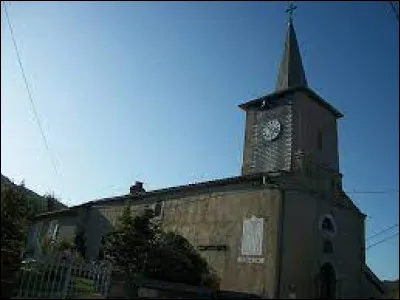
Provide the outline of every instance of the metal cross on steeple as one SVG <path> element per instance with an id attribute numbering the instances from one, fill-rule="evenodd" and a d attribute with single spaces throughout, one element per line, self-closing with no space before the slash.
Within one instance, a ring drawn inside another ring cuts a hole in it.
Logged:
<path id="1" fill-rule="evenodd" d="M 279 66 L 278 77 L 276 85 L 276 91 L 283 90 L 298 86 L 307 87 L 307 82 L 305 74 L 303 67 L 300 53 L 296 36 L 292 20 L 293 16 L 293 12 L 296 8 L 292 1 L 289 1 L 286 11 L 288 15 L 289 19 L 287 25 L 287 29 L 285 42 L 284 47 L 284 52 Z"/>
<path id="2" fill-rule="evenodd" d="M 288 7 L 285 11 L 287 14 L 288 12 L 288 17 L 289 23 L 292 23 L 293 19 L 293 14 L 294 10 L 298 7 L 294 5 L 293 2 L 289 2 L 289 6 Z"/>

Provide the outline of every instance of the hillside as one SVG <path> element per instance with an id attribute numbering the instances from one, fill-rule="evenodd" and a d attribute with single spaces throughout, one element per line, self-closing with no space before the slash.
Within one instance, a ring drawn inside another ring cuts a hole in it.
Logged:
<path id="1" fill-rule="evenodd" d="M 50 197 L 42 196 L 29 189 L 22 185 L 18 185 L 14 183 L 8 178 L 2 174 L 1 175 L 1 188 L 10 186 L 23 192 L 27 197 L 28 201 L 31 201 L 36 204 L 37 207 L 39 207 L 39 212 L 43 212 L 52 211 L 68 207 L 56 199 Z"/>

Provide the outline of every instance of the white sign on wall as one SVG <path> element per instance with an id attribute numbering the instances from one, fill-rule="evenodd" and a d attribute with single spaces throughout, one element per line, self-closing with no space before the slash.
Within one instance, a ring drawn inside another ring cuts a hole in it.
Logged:
<path id="1" fill-rule="evenodd" d="M 264 257 L 247 257 L 239 256 L 237 260 L 239 263 L 243 263 L 260 264 L 264 264 L 265 260 Z"/>
<path id="2" fill-rule="evenodd" d="M 241 255 L 250 256 L 262 256 L 263 234 L 264 222 L 264 218 L 258 218 L 253 216 L 250 218 L 244 219 L 243 224 L 242 241 L 241 248 Z"/>

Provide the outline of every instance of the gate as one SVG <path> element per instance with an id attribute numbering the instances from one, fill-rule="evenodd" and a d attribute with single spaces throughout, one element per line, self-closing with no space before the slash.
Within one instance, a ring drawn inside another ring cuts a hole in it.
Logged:
<path id="1" fill-rule="evenodd" d="M 32 259 L 25 261 L 19 271 L 17 287 L 13 294 L 13 299 L 43 299 L 52 298 L 67 299 L 93 296 L 106 299 L 110 283 L 111 273 L 111 264 L 105 261 L 93 263 L 80 263 L 69 260 L 62 256 L 50 258 L 43 258 L 39 260 Z"/>

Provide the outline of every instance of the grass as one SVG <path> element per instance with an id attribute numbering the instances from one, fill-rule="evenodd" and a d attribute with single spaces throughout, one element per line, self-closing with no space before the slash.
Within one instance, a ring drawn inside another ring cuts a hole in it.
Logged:
<path id="1" fill-rule="evenodd" d="M 94 281 L 89 279 L 78 277 L 72 277 L 72 281 L 74 292 L 85 293 L 95 293 L 94 282 Z"/>

